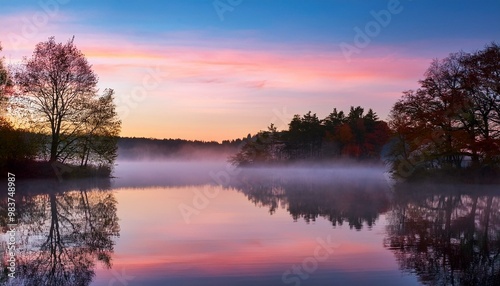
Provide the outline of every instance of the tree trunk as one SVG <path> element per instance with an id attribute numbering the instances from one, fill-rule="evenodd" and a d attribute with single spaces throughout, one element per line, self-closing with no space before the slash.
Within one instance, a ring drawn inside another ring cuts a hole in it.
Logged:
<path id="1" fill-rule="evenodd" d="M 86 158 L 85 157 L 85 162 L 84 166 L 87 167 L 90 153 L 90 148 L 87 148 L 85 156 Z"/>
<path id="2" fill-rule="evenodd" d="M 87 150 L 86 152 L 87 147 L 85 144 L 83 150 L 81 157 L 81 160 L 80 167 L 83 167 L 84 165 L 86 154 Z"/>
<path id="3" fill-rule="evenodd" d="M 57 161 L 57 156 L 58 144 L 59 136 L 55 133 L 53 133 L 52 136 L 50 156 L 50 158 L 49 162 L 53 162 Z"/>

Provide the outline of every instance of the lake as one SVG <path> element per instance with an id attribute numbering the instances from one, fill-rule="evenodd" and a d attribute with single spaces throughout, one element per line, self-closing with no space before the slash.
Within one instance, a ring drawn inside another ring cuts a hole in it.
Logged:
<path id="1" fill-rule="evenodd" d="M 339 285 L 500 285 L 500 193 L 497 186 L 420 184 L 416 185 L 396 185 L 387 180 L 382 167 L 345 166 L 235 169 L 222 162 L 119 162 L 112 180 L 58 181 L 18 181 L 16 203 L 19 222 L 16 228 L 16 278 L 1 278 L 4 285 Z M 5 210 L 2 216 L 4 250 L 9 239 Z M 2 197 L 2 208 L 6 208 L 6 198 Z M 4 251 L 4 264 L 8 256 Z"/>

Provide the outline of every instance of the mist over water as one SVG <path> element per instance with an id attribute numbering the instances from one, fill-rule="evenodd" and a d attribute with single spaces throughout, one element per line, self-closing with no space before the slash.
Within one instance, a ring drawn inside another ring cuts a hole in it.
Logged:
<path id="1" fill-rule="evenodd" d="M 208 173 L 223 170 L 227 164 L 224 160 L 210 161 L 171 160 L 151 161 L 142 160 L 140 161 L 117 161 L 113 174 L 114 178 L 113 183 L 114 187 L 135 187 L 162 186 L 177 186 L 192 185 L 215 184 Z"/>
<path id="2" fill-rule="evenodd" d="M 178 139 L 168 139 L 164 140 L 139 138 L 134 139 L 126 138 L 122 138 L 118 144 L 118 160 L 127 161 L 164 161 L 168 160 L 187 161 L 223 160 L 236 153 L 238 144 L 220 144 L 216 142 L 189 141 Z"/>
<path id="3" fill-rule="evenodd" d="M 174 186 L 207 184 L 229 186 L 245 177 L 262 178 L 279 178 L 286 181 L 297 180 L 328 183 L 339 182 L 368 182 L 377 184 L 384 183 L 388 188 L 390 183 L 386 179 L 386 166 L 378 164 L 357 164 L 350 161 L 320 164 L 304 163 L 298 163 L 285 166 L 265 166 L 237 167 L 229 163 L 226 158 L 222 157 L 214 159 L 205 157 L 201 159 L 174 159 L 152 160 L 118 160 L 113 174 L 115 178 L 113 183 L 114 187 Z"/>

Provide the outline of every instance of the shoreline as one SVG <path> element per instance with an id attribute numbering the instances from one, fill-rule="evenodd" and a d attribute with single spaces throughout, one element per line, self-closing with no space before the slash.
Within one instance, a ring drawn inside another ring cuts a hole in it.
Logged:
<path id="1" fill-rule="evenodd" d="M 29 160 L 12 160 L 7 162 L 2 166 L 0 166 L 0 171 L 14 173 L 19 177 L 27 179 L 71 179 L 94 178 L 112 178 L 112 168 L 105 166 L 88 166 L 84 167 L 56 162 Z"/>

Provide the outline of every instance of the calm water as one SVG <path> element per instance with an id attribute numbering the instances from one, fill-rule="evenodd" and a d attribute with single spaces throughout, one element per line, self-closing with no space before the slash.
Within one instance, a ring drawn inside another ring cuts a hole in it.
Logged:
<path id="1" fill-rule="evenodd" d="M 15 279 L 1 280 L 4 285 L 413 285 L 500 285 L 500 194 L 495 187 L 436 185 L 393 187 L 385 180 L 382 169 L 352 167 L 265 169 L 248 169 L 237 172 L 223 164 L 203 162 L 137 163 L 120 162 L 113 180 L 97 180 L 81 182 L 26 182 L 18 184 L 17 205 L 20 221 L 17 227 L 17 267 Z M 2 210 L 2 226 L 7 215 Z M 7 234 L 3 234 L 4 250 Z M 2 197 L 2 209 L 7 200 Z"/>

